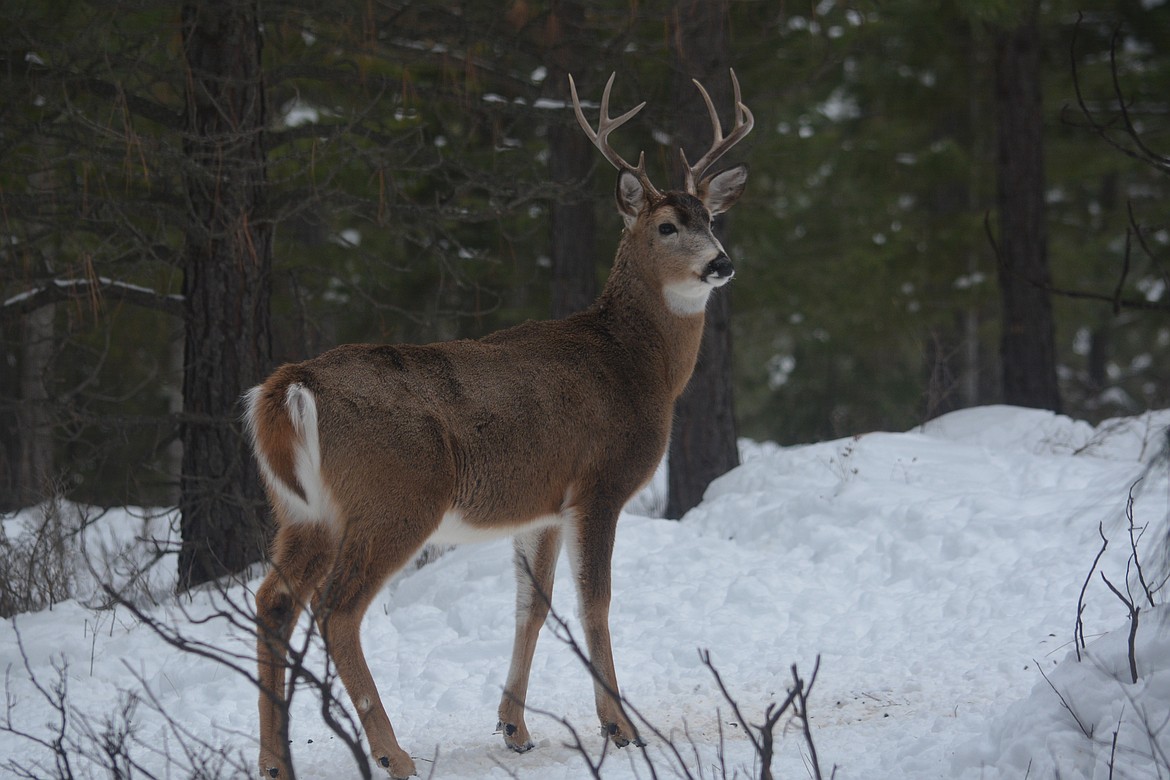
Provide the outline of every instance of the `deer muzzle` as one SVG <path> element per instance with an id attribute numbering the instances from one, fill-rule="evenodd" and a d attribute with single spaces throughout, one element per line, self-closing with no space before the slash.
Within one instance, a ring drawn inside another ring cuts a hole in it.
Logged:
<path id="1" fill-rule="evenodd" d="M 732 263 L 725 253 L 721 253 L 718 257 L 708 263 L 701 276 L 702 281 L 717 284 L 721 284 L 731 279 L 735 275 L 734 267 Z"/>

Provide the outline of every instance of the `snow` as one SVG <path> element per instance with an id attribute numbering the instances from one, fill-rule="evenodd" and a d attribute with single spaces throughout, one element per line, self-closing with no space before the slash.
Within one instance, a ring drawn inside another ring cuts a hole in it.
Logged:
<path id="1" fill-rule="evenodd" d="M 988 406 L 950 414 L 906 433 L 874 433 L 793 448 L 744 442 L 744 465 L 711 484 L 703 503 L 678 522 L 624 514 L 614 552 L 613 644 L 622 691 L 643 717 L 676 742 L 693 775 L 719 776 L 720 749 L 729 774 L 759 775 L 749 745 L 698 653 L 705 649 L 749 722 L 760 723 L 767 705 L 785 698 L 794 666 L 807 682 L 819 656 L 820 669 L 808 703 L 812 736 L 826 777 L 835 765 L 837 778 L 1154 778 L 1170 774 L 1170 612 L 1144 603 L 1132 564 L 1126 507 L 1132 490 L 1139 557 L 1148 581 L 1164 576 L 1169 486 L 1162 452 L 1170 411 L 1090 425 L 1047 412 Z M 133 759 L 154 775 L 180 777 L 253 770 L 257 722 L 255 687 L 232 666 L 251 672 L 255 652 L 246 619 L 258 581 L 169 597 L 174 552 L 167 552 L 135 593 L 142 614 L 86 606 L 102 595 L 85 572 L 77 573 L 78 598 L 0 623 L 0 666 L 6 670 L 9 725 L 50 744 L 61 721 L 49 701 L 63 668 L 68 701 L 65 737 L 76 776 L 102 776 L 100 736 L 128 708 Z M 589 677 L 567 643 L 546 625 L 534 663 L 529 701 L 528 723 L 538 747 L 524 756 L 509 752 L 493 729 L 512 639 L 514 587 L 509 542 L 457 548 L 392 580 L 375 599 L 362 626 L 364 647 L 401 743 L 435 778 L 580 778 L 589 773 L 560 718 L 573 725 L 595 758 L 600 752 Z M 325 725 L 317 692 L 305 686 L 293 698 L 291 739 L 299 777 L 355 776 L 352 754 Z M 86 530 L 88 550 L 130 545 L 129 557 L 148 558 L 137 539 L 167 537 L 163 550 L 173 550 L 175 517 L 112 510 Z M 607 778 L 649 777 L 643 759 L 653 759 L 662 777 L 676 776 L 663 738 L 650 737 L 648 748 L 609 751 L 600 773 Z M 21 765 L 37 776 L 57 776 L 47 745 L 0 729 L 0 775 Z M 809 778 L 808 751 L 797 724 L 783 718 L 776 729 L 775 777 Z M 1100 575 L 1126 593 L 1127 573 L 1140 617 L 1134 652 L 1140 680 L 1129 681 L 1129 612 Z M 566 561 L 561 561 L 553 606 L 580 636 Z M 220 654 L 220 660 L 173 648 L 144 618 Z M 1087 578 L 1082 619 L 1088 643 L 1079 662 L 1072 646 L 1078 603 Z M 4 521 L 10 539 L 37 516 L 29 511 Z M 314 640 L 306 661 L 309 672 L 324 673 L 323 652 Z M 1103 534 L 1111 540 L 1091 577 Z"/>
<path id="2" fill-rule="evenodd" d="M 170 294 L 163 296 L 153 289 L 134 284 L 112 279 L 108 277 L 100 276 L 96 278 L 96 285 L 103 288 L 115 288 L 145 295 L 154 296 L 177 302 L 183 301 L 183 296 L 178 294 Z M 95 279 L 53 279 L 50 283 L 60 289 L 85 289 L 95 284 Z M 0 308 L 11 306 L 21 303 L 47 288 L 41 287 L 27 290 L 12 296 L 0 303 Z"/>

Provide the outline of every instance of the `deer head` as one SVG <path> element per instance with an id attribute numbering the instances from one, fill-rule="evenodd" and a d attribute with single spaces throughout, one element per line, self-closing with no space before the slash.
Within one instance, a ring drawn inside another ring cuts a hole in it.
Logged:
<path id="1" fill-rule="evenodd" d="M 644 151 L 640 153 L 636 167 L 621 157 L 608 142 L 610 133 L 630 120 L 645 106 L 644 102 L 615 118 L 609 116 L 609 99 L 616 74 L 611 74 L 602 94 L 598 127 L 595 131 L 584 115 L 573 77 L 568 76 L 575 115 L 586 135 L 619 172 L 615 197 L 627 231 L 626 240 L 655 258 L 656 270 L 661 274 L 663 294 L 671 311 L 686 316 L 704 311 L 709 292 L 731 280 L 735 268 L 711 230 L 713 218 L 729 209 L 743 193 L 747 178 L 747 166 L 742 164 L 717 173 L 708 173 L 716 161 L 753 130 L 754 116 L 742 101 L 739 83 L 732 69 L 731 74 L 735 99 L 735 124 L 726 138 L 711 98 L 701 84 L 695 80 L 711 118 L 714 138 L 711 148 L 692 166 L 683 150 L 679 150 L 684 170 L 684 189 L 663 192 L 653 185 L 646 171 Z"/>

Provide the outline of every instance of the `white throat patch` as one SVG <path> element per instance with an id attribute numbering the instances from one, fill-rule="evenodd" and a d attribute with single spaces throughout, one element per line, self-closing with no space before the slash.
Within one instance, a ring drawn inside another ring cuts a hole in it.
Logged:
<path id="1" fill-rule="evenodd" d="M 668 307 L 673 313 L 679 316 L 690 316 L 701 313 L 705 310 L 709 296 L 712 290 L 727 282 L 730 278 L 709 277 L 709 282 L 696 278 L 668 283 L 663 288 L 664 297 Z"/>

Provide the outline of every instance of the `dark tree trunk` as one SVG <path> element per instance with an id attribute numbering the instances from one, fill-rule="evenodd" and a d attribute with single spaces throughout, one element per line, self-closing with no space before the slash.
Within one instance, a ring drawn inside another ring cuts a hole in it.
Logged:
<path id="1" fill-rule="evenodd" d="M 999 281 L 1002 303 L 1001 366 L 1004 403 L 1059 411 L 1061 402 L 1057 384 L 1055 343 L 1046 240 L 1039 32 L 1034 4 L 1026 19 L 1015 29 L 997 31 L 995 42 L 995 101 L 997 112 L 997 202 L 1000 230 L 1000 258 Z"/>
<path id="2" fill-rule="evenodd" d="M 954 313 L 953 319 L 932 325 L 926 336 L 925 354 L 927 377 L 925 419 L 981 403 L 980 378 L 986 375 L 981 347 L 980 325 L 984 303 L 974 299 Z M 933 140 L 956 144 L 970 152 L 972 159 L 984 155 L 982 135 L 975 130 L 984 124 L 989 97 L 981 93 L 984 53 L 977 44 L 972 20 L 960 15 L 949 20 L 943 30 L 951 56 L 956 61 L 964 63 L 968 76 L 967 100 L 941 103 L 934 119 Z M 957 176 L 943 181 L 933 188 L 922 205 L 939 224 L 949 224 L 983 208 L 977 195 L 980 170 L 973 164 L 967 177 Z M 973 276 L 983 270 L 977 246 L 971 246 L 965 254 L 953 256 L 954 274 Z M 995 397 L 1000 396 L 996 386 Z"/>
<path id="3" fill-rule="evenodd" d="M 18 429 L 20 433 L 19 467 L 17 505 L 26 506 L 37 503 L 49 497 L 54 491 L 53 480 L 54 476 L 53 432 L 50 408 L 49 380 L 53 355 L 56 349 L 54 337 L 56 305 L 47 305 L 32 312 L 24 318 L 21 370 L 21 403 L 18 414 Z"/>
<path id="4" fill-rule="evenodd" d="M 667 517 L 678 518 L 698 504 L 711 481 L 739 465 L 732 385 L 731 291 L 726 287 L 714 292 L 706 310 L 706 323 L 699 357 L 693 377 L 676 406 L 669 456 Z M 697 160 L 712 144 L 710 119 L 705 105 L 690 79 L 697 79 L 705 86 L 728 127 L 732 94 L 728 72 L 729 60 L 728 0 L 685 0 L 675 5 L 671 41 L 675 64 L 672 121 L 677 129 L 676 142 L 687 151 L 689 160 Z M 726 215 L 716 218 L 716 236 L 727 246 Z M 675 183 L 682 184 L 681 172 Z"/>
<path id="5" fill-rule="evenodd" d="M 596 268 L 596 223 L 593 198 L 587 177 L 594 162 L 595 148 L 572 119 L 554 123 L 549 130 L 549 168 L 551 180 L 563 194 L 558 196 L 551 206 L 551 246 L 552 258 L 551 313 L 554 318 L 562 318 L 585 308 L 598 296 Z M 568 102 L 570 95 L 566 77 L 572 72 L 580 89 L 588 90 L 586 54 L 588 50 L 584 45 L 584 10 L 579 2 L 555 2 L 551 12 L 552 18 L 548 26 L 555 36 L 548 42 L 547 59 L 549 71 L 546 82 L 552 95 Z"/>
<path id="6" fill-rule="evenodd" d="M 262 557 L 266 540 L 264 501 L 257 474 L 240 429 L 238 401 L 243 390 L 261 380 L 270 366 L 269 298 L 272 230 L 263 213 L 265 177 L 264 121 L 265 112 L 261 65 L 261 41 L 255 3 L 212 0 L 182 6 L 183 46 L 188 72 L 186 102 L 186 183 L 190 206 L 184 254 L 185 338 L 183 392 L 181 508 L 182 547 L 179 558 L 179 588 L 186 588 L 243 568 Z"/>

